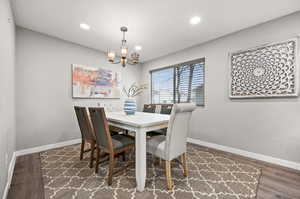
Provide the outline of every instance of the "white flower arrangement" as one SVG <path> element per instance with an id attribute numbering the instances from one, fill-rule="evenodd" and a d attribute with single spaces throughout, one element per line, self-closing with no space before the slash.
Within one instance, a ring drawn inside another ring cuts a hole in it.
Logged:
<path id="1" fill-rule="evenodd" d="M 130 89 L 126 89 L 124 85 L 123 90 L 123 91 L 129 99 L 130 98 L 140 95 L 146 88 L 147 90 L 147 84 L 143 84 L 139 86 L 138 86 L 135 81 L 129 88 Z"/>

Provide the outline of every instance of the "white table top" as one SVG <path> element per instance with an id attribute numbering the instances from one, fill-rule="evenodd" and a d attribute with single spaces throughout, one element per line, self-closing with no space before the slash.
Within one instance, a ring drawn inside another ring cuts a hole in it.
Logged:
<path id="1" fill-rule="evenodd" d="M 123 112 L 107 112 L 106 115 L 107 119 L 112 122 L 122 123 L 136 127 L 147 127 L 155 125 L 159 125 L 161 124 L 168 123 L 170 118 L 170 115 L 161 114 L 153 113 L 137 112 L 133 115 L 127 115 Z"/>

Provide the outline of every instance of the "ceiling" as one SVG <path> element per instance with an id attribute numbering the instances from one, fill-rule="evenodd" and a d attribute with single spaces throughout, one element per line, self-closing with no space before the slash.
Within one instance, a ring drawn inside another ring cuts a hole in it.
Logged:
<path id="1" fill-rule="evenodd" d="M 122 35 L 119 28 L 124 25 L 128 27 L 127 40 L 130 48 L 137 44 L 142 46 L 141 57 L 142 61 L 146 61 L 159 57 L 208 41 L 233 32 L 283 16 L 294 12 L 300 10 L 300 0 L 175 0 L 113 0 L 109 1 L 105 0 L 12 0 L 14 13 L 17 25 L 69 41 L 106 52 L 107 48 L 112 48 L 119 49 Z M 200 16 L 202 20 L 200 24 L 196 25 L 189 24 L 189 19 L 193 16 Z M 79 28 L 79 24 L 83 22 L 88 24 L 92 27 L 89 31 L 85 31 Z"/>

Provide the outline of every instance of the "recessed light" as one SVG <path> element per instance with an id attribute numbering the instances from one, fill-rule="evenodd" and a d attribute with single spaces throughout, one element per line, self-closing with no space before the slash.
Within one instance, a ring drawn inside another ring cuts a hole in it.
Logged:
<path id="1" fill-rule="evenodd" d="M 134 47 L 136 51 L 138 51 L 142 50 L 142 46 L 138 45 L 137 45 Z"/>
<path id="2" fill-rule="evenodd" d="M 80 26 L 80 28 L 86 30 L 90 30 L 90 26 L 89 25 L 85 23 L 81 23 Z"/>
<path id="3" fill-rule="evenodd" d="M 201 19 L 201 18 L 197 16 L 193 16 L 195 17 L 190 18 L 190 24 L 195 25 L 199 23 L 200 23 Z"/>

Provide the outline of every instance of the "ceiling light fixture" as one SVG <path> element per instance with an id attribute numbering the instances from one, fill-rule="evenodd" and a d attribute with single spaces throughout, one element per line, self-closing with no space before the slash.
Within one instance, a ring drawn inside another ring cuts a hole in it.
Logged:
<path id="1" fill-rule="evenodd" d="M 201 18 L 197 16 L 193 16 L 195 17 L 190 18 L 190 24 L 195 25 L 199 23 L 200 23 L 201 19 Z"/>
<path id="2" fill-rule="evenodd" d="M 107 54 L 107 58 L 109 62 L 113 64 L 117 64 L 121 63 L 122 66 L 125 67 L 127 63 L 131 65 L 134 65 L 139 63 L 139 57 L 140 55 L 136 52 L 132 52 L 129 59 L 128 54 L 128 48 L 126 45 L 125 33 L 128 31 L 127 27 L 121 27 L 121 29 L 120 29 L 123 34 L 123 38 L 121 41 L 121 45 L 120 52 L 117 54 L 115 51 L 108 49 Z M 136 51 L 141 50 L 141 46 L 136 46 L 135 49 Z"/>
<path id="3" fill-rule="evenodd" d="M 86 30 L 90 30 L 90 26 L 89 25 L 85 23 L 81 23 L 80 26 L 80 28 Z"/>

